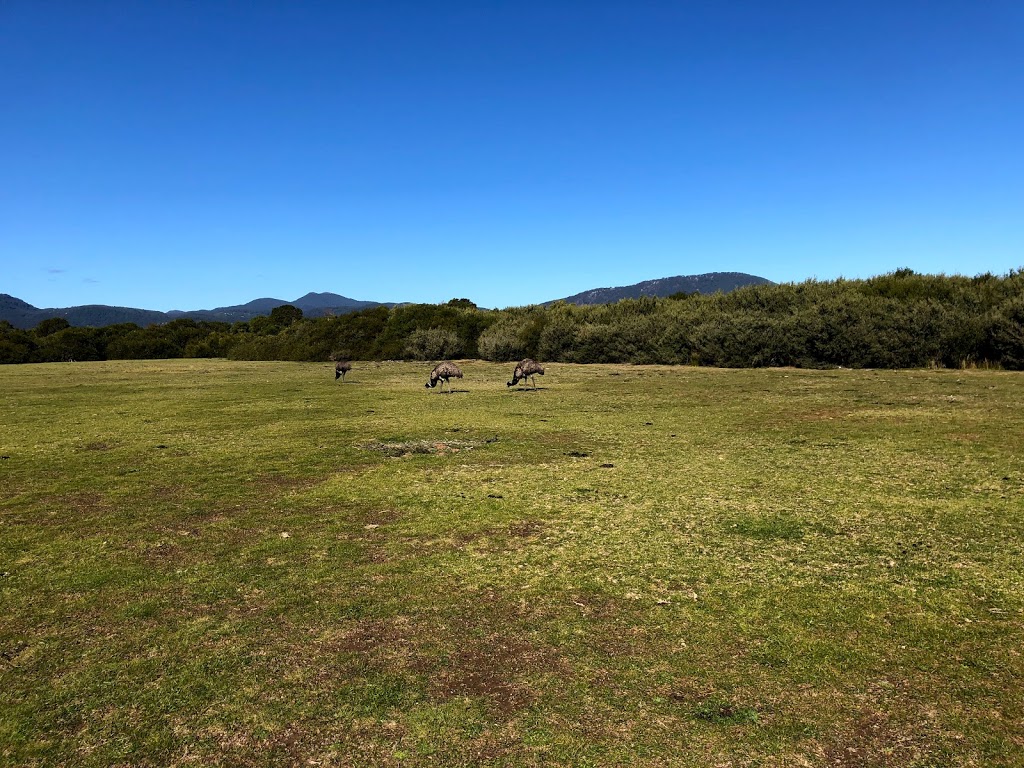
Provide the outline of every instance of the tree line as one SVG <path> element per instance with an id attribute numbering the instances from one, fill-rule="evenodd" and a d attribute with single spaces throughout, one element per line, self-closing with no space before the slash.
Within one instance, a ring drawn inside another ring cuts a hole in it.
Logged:
<path id="1" fill-rule="evenodd" d="M 744 287 L 728 293 L 675 295 L 667 298 L 626 299 L 612 304 L 583 306 L 561 303 L 494 310 L 481 309 L 465 298 L 439 305 L 417 304 L 374 308 L 337 316 L 308 318 L 295 306 L 284 305 L 246 322 L 228 323 L 181 319 L 144 328 L 130 323 L 97 328 L 73 327 L 61 318 L 48 319 L 28 331 L 0 321 L 0 363 L 14 363 L 119 359 L 224 357 L 239 360 L 323 361 L 342 358 L 357 360 L 475 358 L 506 362 L 527 357 L 553 362 L 593 363 L 684 364 L 729 367 L 777 366 L 894 368 L 995 366 L 1015 370 L 1024 369 L 1024 272 L 1018 270 L 1001 277 L 987 274 L 974 277 L 924 275 L 905 269 L 864 280 L 817 281 Z"/>

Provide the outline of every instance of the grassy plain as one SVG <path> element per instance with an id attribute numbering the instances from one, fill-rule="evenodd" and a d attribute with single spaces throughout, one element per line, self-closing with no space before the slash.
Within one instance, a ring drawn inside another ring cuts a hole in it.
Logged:
<path id="1" fill-rule="evenodd" d="M 191 360 L 0 366 L 0 764 L 35 766 L 1024 766 L 1024 375 L 989 371 L 754 370 L 550 364 L 538 391 L 505 388 L 512 366 L 466 361 L 453 395 L 424 390 L 429 364 L 356 363 L 346 383 L 335 382 L 331 365 Z"/>

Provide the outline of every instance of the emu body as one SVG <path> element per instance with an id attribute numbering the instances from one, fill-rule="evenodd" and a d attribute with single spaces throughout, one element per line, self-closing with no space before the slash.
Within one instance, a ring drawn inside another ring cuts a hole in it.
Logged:
<path id="1" fill-rule="evenodd" d="M 536 389 L 535 375 L 544 375 L 544 368 L 535 361 L 531 359 L 524 359 L 515 367 L 511 381 L 507 382 L 507 387 L 511 387 L 517 384 L 521 380 L 528 378 L 533 382 L 534 389 Z"/>
<path id="2" fill-rule="evenodd" d="M 335 368 L 336 380 L 340 378 L 344 381 L 345 374 L 351 370 L 351 364 L 347 361 L 338 361 Z"/>
<path id="3" fill-rule="evenodd" d="M 429 381 L 425 384 L 425 388 L 435 388 L 440 380 L 448 385 L 448 391 L 451 392 L 450 378 L 463 378 L 463 372 L 453 363 L 446 361 L 439 364 L 431 371 Z"/>

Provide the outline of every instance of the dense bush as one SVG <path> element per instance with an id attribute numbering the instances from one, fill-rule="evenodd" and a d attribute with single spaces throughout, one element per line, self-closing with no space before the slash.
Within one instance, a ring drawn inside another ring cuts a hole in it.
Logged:
<path id="1" fill-rule="evenodd" d="M 498 317 L 480 334 L 478 342 L 479 356 L 485 359 L 497 362 L 517 361 L 527 357 L 537 357 L 542 331 L 546 324 L 549 312 L 539 307 L 535 307 L 513 308 L 497 313 Z"/>
<path id="2" fill-rule="evenodd" d="M 468 299 L 455 299 L 445 304 L 380 307 L 338 316 L 309 318 L 288 304 L 274 309 L 269 315 L 233 325 L 185 320 L 144 328 L 131 324 L 92 328 L 70 327 L 65 319 L 53 318 L 26 332 L 0 321 L 0 363 L 167 357 L 225 357 L 250 360 L 421 359 L 476 357 L 505 362 L 531 357 L 546 361 L 689 364 L 722 366 L 901 367 L 993 365 L 1024 370 L 1024 273 L 1016 271 L 1004 276 L 982 275 L 975 278 L 920 275 L 905 269 L 866 280 L 753 286 L 727 293 L 624 300 L 611 305 L 579 306 L 562 303 L 492 311 L 479 309 Z"/>
<path id="3" fill-rule="evenodd" d="M 435 327 L 436 328 L 422 329 L 418 328 L 409 335 L 406 346 L 406 356 L 415 360 L 440 360 L 459 356 L 462 349 L 462 343 L 459 337 L 455 332 L 443 328 Z"/>

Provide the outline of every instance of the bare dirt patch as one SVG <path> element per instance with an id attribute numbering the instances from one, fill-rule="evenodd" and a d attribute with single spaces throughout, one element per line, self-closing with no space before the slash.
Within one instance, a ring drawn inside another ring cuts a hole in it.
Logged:
<path id="1" fill-rule="evenodd" d="M 459 698 L 480 700 L 495 717 L 507 720 L 539 699 L 541 682 L 553 674 L 563 677 L 569 674 L 569 665 L 554 647 L 534 641 L 522 628 L 522 620 L 515 607 L 500 594 L 490 593 L 479 598 L 467 598 L 474 604 L 455 618 L 442 619 L 408 616 L 364 620 L 350 626 L 341 633 L 322 642 L 316 653 L 318 658 L 342 655 L 357 657 L 358 665 L 366 665 L 380 673 L 418 677 L 429 699 L 440 702 Z"/>
<path id="2" fill-rule="evenodd" d="M 112 449 L 114 445 L 110 443 L 101 441 L 93 441 L 82 446 L 82 451 L 107 451 Z"/>
<path id="3" fill-rule="evenodd" d="M 190 489 L 183 486 L 165 485 L 156 485 L 151 487 L 150 492 L 150 497 L 156 500 L 163 501 L 178 501 L 188 496 Z"/>
<path id="4" fill-rule="evenodd" d="M 539 535 L 545 528 L 545 523 L 537 520 L 523 520 L 510 523 L 508 527 L 508 534 L 513 537 L 520 538 L 528 538 Z"/>
<path id="5" fill-rule="evenodd" d="M 525 639 L 506 634 L 495 634 L 482 639 L 469 642 L 441 661 L 440 667 L 432 672 L 428 690 L 432 697 L 442 700 L 458 697 L 480 698 L 486 700 L 491 709 L 505 717 L 532 704 L 539 695 L 531 685 L 528 677 L 539 672 L 545 673 L 560 667 L 562 663 L 551 650 L 536 647 Z"/>
<path id="6" fill-rule="evenodd" d="M 301 489 L 311 487 L 322 481 L 317 479 L 279 474 L 266 474 L 261 476 L 256 480 L 257 484 L 265 488 L 276 488 L 288 490 L 293 489 Z"/>
<path id="7" fill-rule="evenodd" d="M 905 766 L 919 765 L 928 755 L 926 734 L 897 725 L 885 713 L 871 709 L 864 709 L 857 714 L 849 728 L 836 734 L 835 741 L 827 746 L 824 753 L 826 765 L 841 768 L 901 768 Z"/>
<path id="8" fill-rule="evenodd" d="M 470 450 L 482 444 L 480 441 L 452 440 L 448 439 L 426 439 L 419 440 L 388 442 L 375 441 L 359 445 L 364 450 L 376 452 L 392 458 L 399 458 L 417 455 L 439 455 L 452 454 Z"/>
<path id="9" fill-rule="evenodd" d="M 98 523 L 114 510 L 114 505 L 103 493 L 88 491 L 66 494 L 57 494 L 41 498 L 38 503 L 45 510 L 18 518 L 8 518 L 8 522 L 30 522 L 34 525 L 46 526 L 53 525 L 66 526 L 70 524 L 78 525 L 90 522 Z"/>

